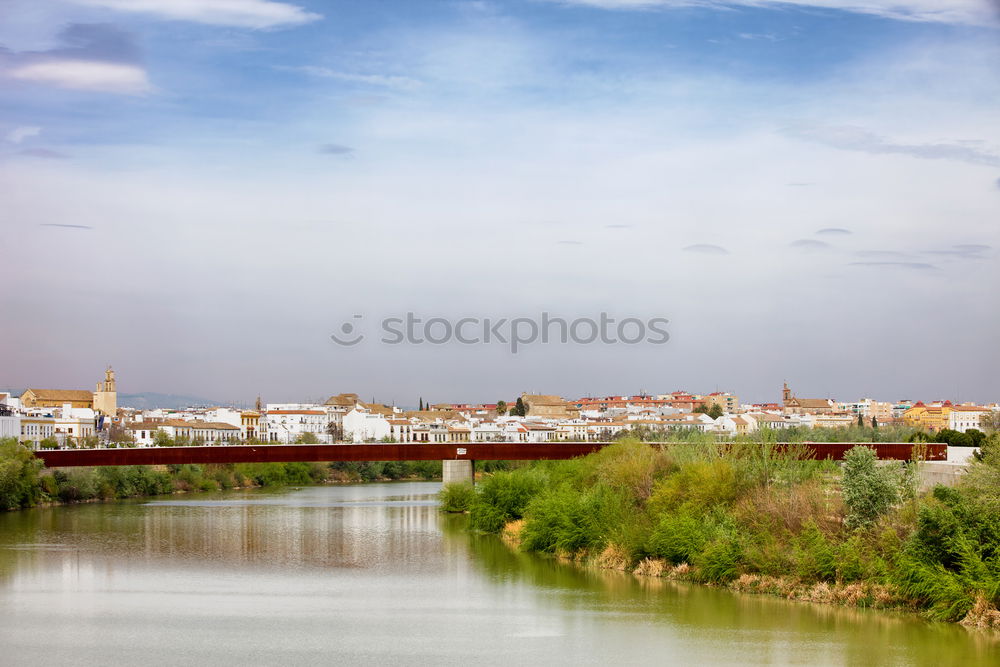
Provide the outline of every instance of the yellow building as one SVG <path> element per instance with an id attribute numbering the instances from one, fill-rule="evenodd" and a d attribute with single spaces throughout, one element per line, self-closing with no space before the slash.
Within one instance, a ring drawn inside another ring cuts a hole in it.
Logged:
<path id="1" fill-rule="evenodd" d="M 919 402 L 903 413 L 903 421 L 908 426 L 933 431 L 938 431 L 948 427 L 949 421 L 949 415 L 952 409 L 951 405 L 947 403 L 936 406 L 928 406 Z"/>
<path id="2" fill-rule="evenodd" d="M 74 408 L 89 408 L 107 417 L 114 417 L 117 413 L 117 398 L 115 374 L 110 367 L 106 370 L 104 382 L 97 382 L 95 393 L 85 390 L 43 389 L 29 388 L 20 397 L 21 403 L 24 408 L 60 408 L 67 404 Z"/>

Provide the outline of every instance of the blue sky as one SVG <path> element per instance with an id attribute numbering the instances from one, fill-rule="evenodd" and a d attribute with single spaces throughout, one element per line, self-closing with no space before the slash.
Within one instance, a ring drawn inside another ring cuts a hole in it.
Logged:
<path id="1" fill-rule="evenodd" d="M 810 395 L 997 399 L 999 313 L 988 305 L 1000 281 L 996 252 L 1000 214 L 999 12 L 990 0 L 848 0 L 413 2 L 279 2 L 267 0 L 79 0 L 42 3 L 8 0 L 0 12 L 0 222 L 12 242 L 0 249 L 6 291 L 0 304 L 14 326 L 4 326 L 0 342 L 27 351 L 0 378 L 8 387 L 85 384 L 108 361 L 134 391 L 164 390 L 243 400 L 264 391 L 277 401 L 349 390 L 410 403 L 418 393 L 442 400 L 483 399 L 530 390 L 565 394 L 728 389 L 758 400 L 774 398 L 784 378 Z M 511 359 L 495 349 L 366 347 L 347 352 L 330 345 L 326 335 L 354 313 L 374 318 L 409 310 L 445 315 L 613 312 L 670 318 L 673 340 L 666 347 L 540 347 Z M 975 363 L 928 368 L 920 362 L 929 346 L 977 352 Z"/>

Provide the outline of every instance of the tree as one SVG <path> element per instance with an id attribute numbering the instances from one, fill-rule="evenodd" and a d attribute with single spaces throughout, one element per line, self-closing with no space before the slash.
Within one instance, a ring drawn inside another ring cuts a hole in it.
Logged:
<path id="1" fill-rule="evenodd" d="M 1000 410 L 991 410 L 991 411 L 983 415 L 980 420 L 980 429 L 988 433 L 1000 432 Z"/>
<path id="2" fill-rule="evenodd" d="M 337 442 L 344 439 L 343 426 L 342 424 L 335 421 L 330 421 L 327 426 L 327 434 L 331 436 L 331 441 Z"/>
<path id="3" fill-rule="evenodd" d="M 845 454 L 843 478 L 841 484 L 842 496 L 848 511 L 845 523 L 849 528 L 857 528 L 870 525 L 887 512 L 899 501 L 900 493 L 898 476 L 892 468 L 878 465 L 877 458 L 873 450 L 864 446 L 856 446 Z"/>
<path id="4" fill-rule="evenodd" d="M 507 405 L 505 401 L 499 400 L 496 405 L 496 411 L 498 416 L 504 416 L 507 412 Z"/>
<path id="5" fill-rule="evenodd" d="M 14 438 L 0 439 L 0 510 L 34 506 L 41 497 L 41 486 L 39 482 L 39 472 L 42 467 L 41 461 L 35 458 L 32 452 Z"/>
<path id="6" fill-rule="evenodd" d="M 859 413 L 857 416 L 857 426 L 863 428 L 864 424 L 863 415 Z"/>
<path id="7" fill-rule="evenodd" d="M 697 407 L 696 406 L 692 412 L 697 413 L 708 414 L 708 408 L 705 403 L 701 403 Z"/>
<path id="8" fill-rule="evenodd" d="M 723 415 L 724 411 L 722 407 L 717 403 L 713 403 L 709 408 L 707 412 L 708 416 L 713 419 L 717 419 Z"/>
<path id="9" fill-rule="evenodd" d="M 420 397 L 419 402 L 418 410 L 420 411 L 424 411 L 424 403 L 422 397 Z"/>
<path id="10" fill-rule="evenodd" d="M 296 439 L 296 444 L 319 444 L 319 440 L 317 436 L 311 432 L 307 431 L 300 434 Z"/>
<path id="11" fill-rule="evenodd" d="M 157 447 L 170 447 L 175 445 L 173 440 L 165 430 L 157 429 L 153 439 L 153 445 Z"/>
<path id="12" fill-rule="evenodd" d="M 513 415 L 522 417 L 526 416 L 529 407 L 527 403 L 524 402 L 522 397 L 519 397 L 516 401 L 515 406 L 512 412 Z"/>
<path id="13" fill-rule="evenodd" d="M 879 426 L 877 419 L 874 415 L 871 419 L 871 425 L 872 429 L 877 430 Z"/>

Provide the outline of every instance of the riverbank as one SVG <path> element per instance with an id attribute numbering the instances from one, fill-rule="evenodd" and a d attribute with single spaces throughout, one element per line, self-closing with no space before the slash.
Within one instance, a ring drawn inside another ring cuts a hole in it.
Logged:
<path id="1" fill-rule="evenodd" d="M 666 450 L 627 440 L 591 456 L 565 462 L 545 462 L 485 477 L 471 495 L 448 489 L 441 495 L 444 506 L 458 510 L 464 496 L 472 530 L 500 534 L 514 549 L 553 556 L 589 566 L 628 571 L 641 576 L 663 577 L 806 601 L 918 612 L 929 619 L 957 622 L 976 627 L 1000 628 L 1000 450 L 987 446 L 985 461 L 973 463 L 959 486 L 919 493 L 914 466 L 877 465 L 868 449 L 853 452 L 842 468 L 828 462 L 807 461 L 793 451 L 781 453 L 768 443 L 747 443 L 745 447 L 723 451 L 710 442 L 675 444 Z"/>
<path id="2" fill-rule="evenodd" d="M 84 468 L 46 469 L 30 450 L 12 439 L 0 440 L 0 511 L 79 503 L 162 496 L 186 492 L 382 481 L 441 479 L 441 462 L 317 462 L 261 463 L 149 466 L 115 466 Z"/>

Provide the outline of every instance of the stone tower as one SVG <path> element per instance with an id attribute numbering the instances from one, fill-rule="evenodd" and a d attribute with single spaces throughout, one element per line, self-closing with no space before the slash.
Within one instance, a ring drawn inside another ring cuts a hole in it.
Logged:
<path id="1" fill-rule="evenodd" d="M 114 417 L 117 412 L 117 397 L 115 373 L 109 365 L 105 373 L 105 378 L 103 382 L 98 382 L 94 393 L 93 408 L 95 411 L 108 417 Z"/>

